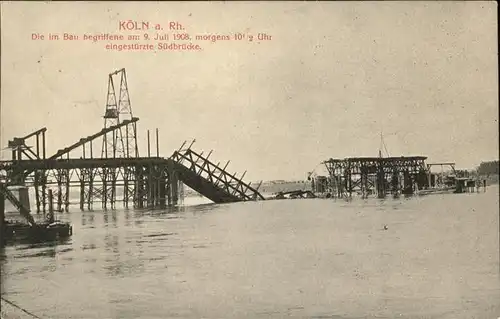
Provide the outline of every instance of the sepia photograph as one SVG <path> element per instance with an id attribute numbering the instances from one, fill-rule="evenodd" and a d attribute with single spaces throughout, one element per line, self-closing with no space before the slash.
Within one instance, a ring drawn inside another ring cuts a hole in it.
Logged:
<path id="1" fill-rule="evenodd" d="M 316 319 L 500 319 L 499 90 L 497 1 L 92 1 L 1 1 L 0 164 L 0 319 L 188 319 L 293 318 Z"/>

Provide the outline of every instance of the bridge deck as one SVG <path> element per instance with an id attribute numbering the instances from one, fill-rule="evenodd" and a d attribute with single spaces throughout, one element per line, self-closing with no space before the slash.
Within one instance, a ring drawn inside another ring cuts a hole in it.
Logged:
<path id="1" fill-rule="evenodd" d="M 104 158 L 88 159 L 56 159 L 34 160 L 10 161 L 4 161 L 0 162 L 0 169 L 9 170 L 13 169 L 30 171 L 31 170 L 56 169 L 84 169 L 108 167 L 108 168 L 129 167 L 138 166 L 161 165 L 166 165 L 169 160 L 161 157 L 139 157 L 137 158 L 112 158 L 108 159 Z"/>
<path id="2" fill-rule="evenodd" d="M 248 184 L 244 183 L 241 178 L 237 178 L 193 151 L 189 150 L 189 158 L 183 154 L 176 152 L 172 158 L 152 157 L 121 158 L 61 159 L 48 159 L 4 161 L 0 162 L 0 170 L 7 171 L 7 176 L 14 174 L 24 174 L 36 171 L 60 170 L 102 169 L 107 168 L 116 169 L 128 167 L 139 167 L 143 168 L 156 167 L 155 170 L 165 171 L 165 176 L 168 180 L 169 167 L 174 169 L 179 179 L 187 185 L 206 197 L 217 203 L 224 203 L 242 201 L 257 199 L 264 199 L 262 195 L 255 189 Z M 191 155 L 196 154 L 195 160 Z"/>

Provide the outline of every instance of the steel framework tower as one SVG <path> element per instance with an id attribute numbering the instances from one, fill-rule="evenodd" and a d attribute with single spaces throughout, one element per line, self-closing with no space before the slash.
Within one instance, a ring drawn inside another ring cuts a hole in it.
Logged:
<path id="1" fill-rule="evenodd" d="M 129 94 L 125 69 L 121 69 L 109 74 L 108 79 L 108 87 L 106 108 L 104 116 L 104 129 L 120 124 L 124 120 L 133 120 L 132 111 Z M 134 121 L 133 125 L 128 125 L 117 131 L 113 131 L 112 137 L 106 134 L 103 137 L 101 157 L 106 158 L 127 157 L 139 157 L 137 144 L 136 125 Z M 114 76 L 120 75 L 120 83 L 118 101 L 116 96 Z"/>
<path id="2" fill-rule="evenodd" d="M 125 68 L 121 69 L 109 74 L 108 79 L 108 87 L 106 108 L 104 116 L 104 130 L 118 126 L 125 121 L 131 121 L 130 125 L 121 126 L 117 129 L 113 130 L 109 133 L 104 134 L 102 143 L 101 158 L 135 158 L 139 156 L 138 152 L 136 120 L 132 115 L 132 111 L 129 94 Z M 96 192 L 101 194 L 104 205 L 109 198 L 113 209 L 116 197 L 116 186 L 121 174 L 124 182 L 123 189 L 124 195 L 123 200 L 125 207 L 128 207 L 128 201 L 133 198 L 134 200 L 141 194 L 136 194 L 137 186 L 134 179 L 135 173 L 133 168 L 125 167 L 122 169 L 114 169 L 110 168 L 102 170 L 101 177 L 104 186 Z M 117 99 L 115 80 L 116 75 L 120 77 L 120 81 L 118 95 Z"/>

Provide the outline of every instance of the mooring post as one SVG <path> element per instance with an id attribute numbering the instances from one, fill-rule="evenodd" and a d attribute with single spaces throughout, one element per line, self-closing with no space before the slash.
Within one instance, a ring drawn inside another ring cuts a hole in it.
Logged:
<path id="1" fill-rule="evenodd" d="M 49 220 L 52 221 L 53 221 L 54 217 L 53 200 L 53 193 L 52 189 L 49 189 L 48 192 L 49 210 Z"/>

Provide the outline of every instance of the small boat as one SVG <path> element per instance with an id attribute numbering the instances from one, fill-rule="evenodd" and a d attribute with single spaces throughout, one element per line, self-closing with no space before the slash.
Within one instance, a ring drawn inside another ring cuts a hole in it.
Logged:
<path id="1" fill-rule="evenodd" d="M 59 238 L 65 238 L 72 235 L 72 225 L 55 219 L 51 206 L 45 220 L 37 223 L 29 211 L 18 198 L 15 197 L 10 189 L 5 185 L 0 183 L 0 191 L 19 211 L 22 216 L 26 219 L 26 223 L 5 221 L 3 211 L 1 218 L 2 218 L 0 238 L 1 244 L 8 242 L 15 239 L 25 240 L 38 242 L 55 240 Z M 52 191 L 49 189 L 49 202 L 52 202 Z"/>
<path id="2" fill-rule="evenodd" d="M 21 240 L 36 241 L 34 242 L 43 241 L 47 241 L 61 239 L 69 237 L 72 235 L 72 228 L 71 224 L 59 221 L 38 223 L 33 225 L 29 225 L 24 223 L 18 222 L 5 221 L 2 231 L 2 239 L 6 242 Z"/>

